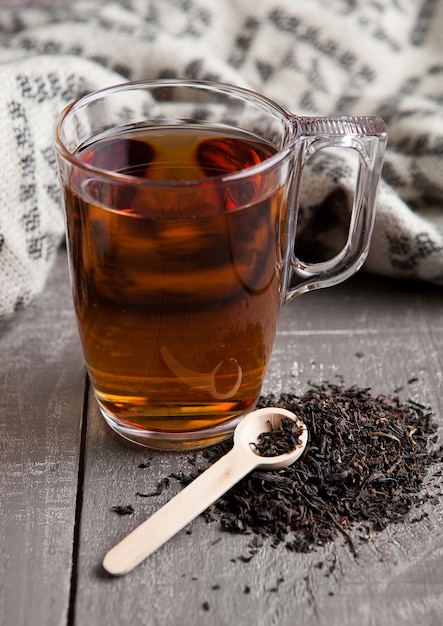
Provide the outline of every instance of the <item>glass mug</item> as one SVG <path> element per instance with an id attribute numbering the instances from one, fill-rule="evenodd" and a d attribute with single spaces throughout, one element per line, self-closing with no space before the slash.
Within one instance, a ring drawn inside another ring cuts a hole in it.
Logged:
<path id="1" fill-rule="evenodd" d="M 88 373 L 100 408 L 107 423 L 124 438 L 147 446 L 173 450 L 203 447 L 228 437 L 242 417 L 256 405 L 273 346 L 281 305 L 306 291 L 338 283 L 357 271 L 367 255 L 375 214 L 375 201 L 387 135 L 385 124 L 377 117 L 306 118 L 293 115 L 258 93 L 221 83 L 185 80 L 160 80 L 122 84 L 87 95 L 69 105 L 61 114 L 54 133 L 60 181 L 64 197 L 69 265 L 78 326 Z M 354 203 L 346 245 L 333 259 L 318 263 L 304 263 L 294 253 L 299 189 L 303 166 L 312 153 L 330 147 L 350 147 L 359 157 Z"/>

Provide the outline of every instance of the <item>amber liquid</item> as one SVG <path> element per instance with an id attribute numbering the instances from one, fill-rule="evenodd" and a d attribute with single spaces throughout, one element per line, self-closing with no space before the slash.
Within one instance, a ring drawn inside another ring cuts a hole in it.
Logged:
<path id="1" fill-rule="evenodd" d="M 245 169 L 273 155 L 275 148 L 237 130 L 226 132 L 212 127 L 130 128 L 83 146 L 76 155 L 83 162 L 127 175 L 118 183 L 104 182 L 90 173 L 75 169 L 64 189 L 74 300 L 87 367 L 96 396 L 107 421 L 136 441 L 151 433 L 161 447 L 181 447 L 181 442 L 203 443 L 221 431 L 256 402 L 272 349 L 281 296 L 283 268 L 283 244 L 284 186 L 280 185 L 278 170 L 231 184 L 221 183 L 218 176 Z"/>

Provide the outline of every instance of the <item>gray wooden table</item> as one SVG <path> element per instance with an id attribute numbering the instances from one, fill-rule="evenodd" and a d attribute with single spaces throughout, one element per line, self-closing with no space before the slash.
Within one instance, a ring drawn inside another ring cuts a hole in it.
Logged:
<path id="1" fill-rule="evenodd" d="M 298 554 L 266 543 L 250 562 L 241 561 L 252 537 L 224 533 L 217 524 L 197 518 L 186 532 L 180 533 L 128 576 L 114 579 L 105 575 L 100 565 L 105 551 L 170 497 L 178 487 L 173 485 L 157 498 L 138 499 L 135 492 L 155 489 L 159 479 L 172 472 L 190 471 L 189 455 L 148 451 L 119 440 L 106 426 L 88 389 L 72 308 L 65 255 L 62 251 L 43 295 L 10 321 L 0 325 L 0 623 L 4 626 L 35 626 L 200 625 L 365 626 L 440 625 L 443 621 L 443 503 L 437 497 L 422 505 L 427 517 L 416 523 L 407 521 L 387 528 L 359 546 L 356 559 L 342 538 L 309 554 Z M 361 273 L 341 286 L 305 295 L 283 309 L 273 357 L 264 392 L 304 391 L 309 383 L 342 376 L 346 384 L 370 385 L 374 391 L 392 394 L 393 389 L 404 387 L 403 396 L 431 406 L 443 426 L 442 380 L 443 362 L 443 292 L 433 287 L 389 281 Z M 111 510 L 113 505 L 134 505 L 134 515 L 120 516 Z M 139 464 L 149 461 L 151 467 L 142 469 Z"/>

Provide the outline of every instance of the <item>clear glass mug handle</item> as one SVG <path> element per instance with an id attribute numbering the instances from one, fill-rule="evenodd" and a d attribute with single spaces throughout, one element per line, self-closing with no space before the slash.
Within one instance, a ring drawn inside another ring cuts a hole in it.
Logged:
<path id="1" fill-rule="evenodd" d="M 307 291 L 333 285 L 343 281 L 352 275 L 361 267 L 368 253 L 376 214 L 376 200 L 387 139 L 387 127 L 379 117 L 297 118 L 297 122 L 301 127 L 301 138 L 304 143 L 302 153 L 301 168 L 314 153 L 326 148 L 336 147 L 353 149 L 357 152 L 359 159 L 354 198 L 347 240 L 342 250 L 330 260 L 316 263 L 307 263 L 298 258 L 294 251 L 290 263 L 290 285 L 286 295 L 285 303 Z"/>

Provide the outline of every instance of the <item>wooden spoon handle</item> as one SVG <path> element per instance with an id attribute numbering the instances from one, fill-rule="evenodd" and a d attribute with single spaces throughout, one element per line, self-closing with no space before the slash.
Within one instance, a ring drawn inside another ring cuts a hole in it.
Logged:
<path id="1" fill-rule="evenodd" d="M 130 571 L 189 523 L 242 478 L 256 467 L 259 457 L 256 462 L 252 457 L 244 454 L 234 446 L 232 450 L 204 472 L 107 553 L 103 561 L 104 568 L 112 575 L 123 575 Z"/>

